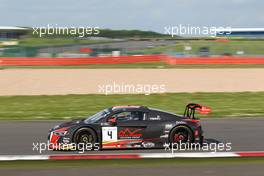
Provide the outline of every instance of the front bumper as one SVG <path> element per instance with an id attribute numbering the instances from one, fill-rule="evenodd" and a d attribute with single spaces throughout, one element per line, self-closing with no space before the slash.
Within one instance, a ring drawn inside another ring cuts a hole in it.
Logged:
<path id="1" fill-rule="evenodd" d="M 72 145 L 71 140 L 70 136 L 67 135 L 63 136 L 58 135 L 54 134 L 54 131 L 50 131 L 48 135 L 49 149 L 60 150 L 71 150 L 73 147 L 73 143 Z"/>

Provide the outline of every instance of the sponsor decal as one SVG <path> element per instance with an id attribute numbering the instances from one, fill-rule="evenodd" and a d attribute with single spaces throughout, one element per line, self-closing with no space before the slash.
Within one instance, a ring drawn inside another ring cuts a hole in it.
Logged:
<path id="1" fill-rule="evenodd" d="M 165 129 L 170 129 L 174 126 L 171 124 L 166 124 L 165 127 Z"/>
<path id="2" fill-rule="evenodd" d="M 161 119 L 159 115 L 156 117 L 150 117 L 149 120 L 161 120 Z"/>
<path id="3" fill-rule="evenodd" d="M 163 134 L 165 135 L 161 135 L 160 138 L 168 138 L 168 134 Z"/>
<path id="4" fill-rule="evenodd" d="M 63 143 L 67 144 L 70 143 L 70 138 L 68 138 L 64 137 L 63 139 Z"/>
<path id="5" fill-rule="evenodd" d="M 186 124 L 186 122 L 182 121 L 176 121 L 176 125 L 181 124 Z"/>
<path id="6" fill-rule="evenodd" d="M 123 138 L 128 139 L 137 139 L 142 137 L 142 133 L 139 132 L 143 129 L 132 129 L 126 128 L 124 129 L 120 131 L 119 130 L 118 137 L 121 139 L 125 139 Z"/>
<path id="7" fill-rule="evenodd" d="M 137 148 L 142 146 L 137 144 L 138 143 L 140 143 L 141 145 L 142 141 L 143 140 L 138 140 L 130 139 L 128 140 L 120 140 L 113 142 L 103 142 L 102 145 L 103 148 L 109 148 L 107 149 L 112 148 Z"/>
<path id="8" fill-rule="evenodd" d="M 142 144 L 144 148 L 152 148 L 156 145 L 152 142 L 143 142 Z"/>
<path id="9" fill-rule="evenodd" d="M 136 148 L 140 148 L 142 146 L 137 144 L 132 147 Z"/>

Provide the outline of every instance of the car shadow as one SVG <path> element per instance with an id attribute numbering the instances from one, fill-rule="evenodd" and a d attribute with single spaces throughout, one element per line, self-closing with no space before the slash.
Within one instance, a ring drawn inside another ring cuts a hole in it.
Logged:
<path id="1" fill-rule="evenodd" d="M 215 139 L 207 138 L 209 139 L 205 139 L 204 143 L 211 144 L 209 143 L 214 143 L 218 144 L 222 142 L 220 141 Z"/>

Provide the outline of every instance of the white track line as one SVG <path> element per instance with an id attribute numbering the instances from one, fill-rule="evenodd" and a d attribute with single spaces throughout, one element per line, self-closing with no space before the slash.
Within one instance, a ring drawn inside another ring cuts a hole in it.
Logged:
<path id="1" fill-rule="evenodd" d="M 49 155 L 0 155 L 0 161 L 7 161 L 22 160 L 49 160 Z"/>

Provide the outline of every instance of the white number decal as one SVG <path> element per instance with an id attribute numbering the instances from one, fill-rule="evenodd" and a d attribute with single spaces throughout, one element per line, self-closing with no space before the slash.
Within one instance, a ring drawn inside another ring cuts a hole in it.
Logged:
<path id="1" fill-rule="evenodd" d="M 108 142 L 117 141 L 117 127 L 102 127 L 102 139 L 103 137 L 102 141 L 104 142 Z"/>

